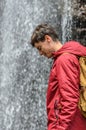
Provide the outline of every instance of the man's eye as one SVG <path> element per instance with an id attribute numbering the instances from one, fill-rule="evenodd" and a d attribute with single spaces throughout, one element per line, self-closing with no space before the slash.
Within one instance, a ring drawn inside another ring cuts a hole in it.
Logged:
<path id="1" fill-rule="evenodd" d="M 41 50 L 41 47 L 38 47 L 38 50 Z"/>

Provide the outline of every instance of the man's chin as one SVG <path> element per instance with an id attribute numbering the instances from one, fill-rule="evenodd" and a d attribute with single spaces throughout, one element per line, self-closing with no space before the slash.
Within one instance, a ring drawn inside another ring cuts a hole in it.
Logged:
<path id="1" fill-rule="evenodd" d="M 51 56 L 53 55 L 46 55 L 45 57 L 49 58 L 48 59 L 53 57 Z"/>
<path id="2" fill-rule="evenodd" d="M 43 56 L 49 59 L 50 57 L 51 59 L 53 55 L 49 54 L 43 54 Z"/>

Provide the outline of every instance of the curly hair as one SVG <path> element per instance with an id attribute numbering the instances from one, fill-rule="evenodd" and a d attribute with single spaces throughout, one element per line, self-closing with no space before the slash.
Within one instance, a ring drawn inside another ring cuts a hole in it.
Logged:
<path id="1" fill-rule="evenodd" d="M 31 37 L 31 45 L 34 46 L 36 42 L 37 43 L 41 41 L 42 43 L 45 39 L 45 35 L 47 35 L 51 36 L 51 37 L 53 41 L 57 41 L 58 40 L 58 36 L 54 28 L 51 26 L 47 24 L 41 24 L 37 26 L 33 32 L 32 36 Z"/>

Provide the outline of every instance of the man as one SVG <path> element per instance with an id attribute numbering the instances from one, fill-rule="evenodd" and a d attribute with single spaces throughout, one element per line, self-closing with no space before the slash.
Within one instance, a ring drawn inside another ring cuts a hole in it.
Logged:
<path id="1" fill-rule="evenodd" d="M 82 116 L 78 107 L 79 95 L 79 80 L 80 68 L 78 60 L 79 55 L 80 56 L 86 56 L 86 47 L 83 46 L 77 42 L 73 41 L 70 41 L 66 43 L 63 45 L 61 43 L 58 39 L 58 37 L 54 29 L 50 25 L 46 24 L 40 24 L 42 25 L 38 25 L 34 31 L 31 38 L 31 45 L 38 49 L 40 55 L 43 55 L 48 58 L 52 58 L 54 59 L 50 74 L 49 79 L 47 93 L 47 105 L 48 125 L 48 130 L 86 130 L 86 119 Z"/>

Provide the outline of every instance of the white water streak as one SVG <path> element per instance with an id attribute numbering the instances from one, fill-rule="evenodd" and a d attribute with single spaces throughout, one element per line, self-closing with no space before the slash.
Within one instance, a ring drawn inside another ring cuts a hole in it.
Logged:
<path id="1" fill-rule="evenodd" d="M 64 0 L 63 8 L 62 21 L 61 25 L 62 27 L 62 43 L 66 42 L 66 40 L 69 40 L 71 39 L 71 32 L 72 18 L 72 1 L 70 0 Z M 66 38 L 67 38 L 68 39 L 66 39 Z"/>

